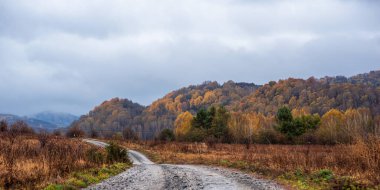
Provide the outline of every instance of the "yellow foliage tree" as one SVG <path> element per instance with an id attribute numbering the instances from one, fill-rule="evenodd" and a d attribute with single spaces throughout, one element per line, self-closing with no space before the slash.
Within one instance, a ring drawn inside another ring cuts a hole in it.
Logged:
<path id="1" fill-rule="evenodd" d="M 258 134 L 258 132 L 261 126 L 260 117 L 255 113 L 232 113 L 228 123 L 229 131 L 233 138 L 236 142 L 243 142 L 249 140 L 250 142 L 254 141 L 254 139 Z"/>
<path id="2" fill-rule="evenodd" d="M 193 115 L 189 112 L 187 111 L 178 115 L 175 121 L 174 126 L 175 127 L 174 132 L 177 139 L 181 139 L 182 138 L 188 133 L 191 128 L 191 123 L 193 119 Z"/>
<path id="3" fill-rule="evenodd" d="M 206 92 L 203 99 L 203 103 L 210 103 L 215 102 L 217 98 L 214 92 L 213 91 L 209 91 L 207 92 Z"/>
<path id="4" fill-rule="evenodd" d="M 343 131 L 345 115 L 340 111 L 336 109 L 331 109 L 331 110 L 324 114 L 321 119 L 321 124 L 318 130 L 317 131 L 317 135 L 321 142 L 324 143 L 333 144 L 345 142 L 348 140 L 344 137 Z"/>
<path id="5" fill-rule="evenodd" d="M 292 112 L 292 115 L 294 118 L 307 115 L 310 115 L 310 111 L 305 107 L 304 107 L 300 109 L 294 109 L 290 112 Z"/>

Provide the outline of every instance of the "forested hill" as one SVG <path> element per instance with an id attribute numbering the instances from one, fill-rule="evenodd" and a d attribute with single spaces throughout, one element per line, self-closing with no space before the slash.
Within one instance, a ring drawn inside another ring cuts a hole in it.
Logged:
<path id="1" fill-rule="evenodd" d="M 114 134 L 114 132 L 121 131 L 126 127 L 135 127 L 139 120 L 145 107 L 126 99 L 115 98 L 108 101 L 103 102 L 102 104 L 96 107 L 86 115 L 81 116 L 80 118 L 71 125 L 71 127 L 78 127 L 82 129 L 88 133 L 88 134 L 93 133 L 97 135 L 110 136 Z"/>
<path id="2" fill-rule="evenodd" d="M 275 114 L 278 108 L 284 105 L 288 106 L 290 109 L 301 108 L 308 110 L 311 113 L 317 113 L 321 115 L 333 108 L 341 110 L 346 110 L 350 108 L 355 108 L 366 107 L 371 109 L 372 113 L 376 114 L 380 113 L 379 100 L 380 102 L 380 88 L 366 83 L 354 82 L 356 83 L 329 82 L 323 79 L 319 80 L 312 78 L 306 80 L 289 78 L 291 79 L 281 80 L 275 83 L 273 82 L 265 85 L 252 94 L 246 97 L 239 103 L 240 107 L 240 111 L 259 112 L 266 114 Z"/>
<path id="3" fill-rule="evenodd" d="M 200 85 L 194 85 L 174 91 L 159 99 L 147 107 L 142 106 L 127 99 L 123 99 L 115 98 L 104 102 L 93 110 L 87 115 L 82 116 L 79 120 L 73 123 L 71 127 L 78 127 L 84 130 L 88 133 L 96 132 L 106 136 L 112 135 L 116 131 L 122 131 L 122 128 L 129 127 L 140 133 L 143 138 L 152 138 L 156 132 L 164 128 L 172 128 L 174 121 L 179 114 L 185 111 L 195 112 L 202 108 L 207 108 L 213 105 L 223 105 L 232 109 L 233 102 L 239 101 L 243 98 L 254 92 L 260 86 L 250 83 L 237 83 L 229 81 L 221 85 L 216 82 L 205 82 Z"/>
<path id="4" fill-rule="evenodd" d="M 276 82 L 272 81 L 262 86 L 251 83 L 237 83 L 229 81 L 221 85 L 216 82 L 206 82 L 200 85 L 194 85 L 171 92 L 162 98 L 157 100 L 147 107 L 142 106 L 125 99 L 120 99 L 116 98 L 105 102 L 96 108 L 87 115 L 83 116 L 71 126 L 77 126 L 89 133 L 96 130 L 99 135 L 108 136 L 114 134 L 114 132 L 121 131 L 125 128 L 131 128 L 144 138 L 152 138 L 158 132 L 164 128 L 173 128 L 173 124 L 178 115 L 183 112 L 188 111 L 194 113 L 202 108 L 206 108 L 213 105 L 224 105 L 228 110 L 236 112 L 259 112 L 269 116 L 276 113 L 278 108 L 284 105 L 288 106 L 292 109 L 296 108 L 308 110 L 308 112 L 323 114 L 333 108 L 344 110 L 351 108 L 367 107 L 376 115 L 380 114 L 380 71 L 371 71 L 370 73 L 362 74 L 347 78 L 342 76 L 332 77 L 326 77 L 319 79 L 312 77 L 308 79 L 295 79 L 291 78 Z"/>

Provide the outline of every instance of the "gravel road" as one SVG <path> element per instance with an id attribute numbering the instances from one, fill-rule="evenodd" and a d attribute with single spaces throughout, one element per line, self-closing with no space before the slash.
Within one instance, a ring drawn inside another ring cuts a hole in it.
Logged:
<path id="1" fill-rule="evenodd" d="M 91 186 L 85 189 L 92 190 L 106 190 L 110 189 L 115 190 L 121 189 L 126 190 L 142 190 L 185 189 L 194 190 L 198 189 L 217 190 L 231 190 L 240 189 L 244 190 L 248 189 L 263 190 L 279 190 L 283 188 L 271 181 L 255 178 L 247 174 L 231 170 L 215 167 L 191 165 L 155 164 L 142 154 L 133 150 L 129 150 L 128 154 L 134 165 L 133 167 L 118 175 L 110 178 L 98 184 Z M 83 140 L 98 146 L 104 147 L 108 144 L 99 141 L 88 139 Z"/>

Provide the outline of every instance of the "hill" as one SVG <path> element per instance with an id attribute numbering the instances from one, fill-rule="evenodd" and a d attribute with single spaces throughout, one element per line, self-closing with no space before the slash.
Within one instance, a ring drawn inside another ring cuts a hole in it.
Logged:
<path id="1" fill-rule="evenodd" d="M 262 86 L 251 83 L 237 83 L 230 81 L 220 85 L 216 82 L 206 82 L 200 85 L 192 85 L 169 93 L 162 98 L 155 101 L 149 106 L 145 107 L 126 99 L 120 99 L 116 98 L 103 103 L 92 111 L 87 115 L 83 116 L 77 121 L 73 123 L 72 127 L 76 126 L 81 128 L 88 132 L 92 130 L 96 130 L 104 136 L 112 135 L 115 132 L 120 132 L 126 128 L 130 128 L 139 134 L 142 138 L 147 139 L 153 138 L 157 132 L 165 128 L 173 128 L 173 124 L 178 115 L 183 112 L 188 111 L 193 114 L 203 108 L 207 108 L 211 106 L 224 105 L 229 111 L 240 112 L 258 112 L 267 115 L 274 115 L 279 107 L 286 105 L 293 109 L 296 108 L 308 110 L 311 113 L 323 114 L 333 108 L 344 110 L 351 108 L 356 108 L 365 107 L 370 109 L 374 115 L 380 114 L 380 71 L 371 71 L 370 73 L 362 74 L 347 78 L 342 76 L 332 77 L 326 77 L 319 79 L 312 77 L 306 80 L 290 78 L 276 82 L 272 81 Z"/>
<path id="2" fill-rule="evenodd" d="M 126 99 L 115 98 L 108 101 L 103 102 L 102 104 L 96 107 L 88 114 L 80 117 L 79 120 L 73 122 L 72 126 L 79 127 L 84 130 L 88 133 L 94 132 L 99 133 L 104 136 L 112 135 L 115 131 L 122 131 L 126 127 L 136 128 L 139 126 L 135 123 L 140 123 L 140 117 L 145 107 Z"/>
<path id="3" fill-rule="evenodd" d="M 9 124 L 13 124 L 15 122 L 20 120 L 25 122 L 26 123 L 31 127 L 36 130 L 44 129 L 45 130 L 51 131 L 56 129 L 59 128 L 57 125 L 44 121 L 32 118 L 16 116 L 17 115 L 5 114 L 0 114 L 0 121 L 4 120 L 8 122 Z"/>
<path id="4" fill-rule="evenodd" d="M 78 119 L 79 117 L 76 116 L 68 113 L 62 113 L 47 111 L 43 112 L 40 112 L 29 117 L 32 118 L 33 118 L 38 120 L 47 122 L 55 125 L 58 127 L 65 127 L 69 126 L 72 122 Z"/>
<path id="5" fill-rule="evenodd" d="M 278 82 L 272 82 L 265 85 L 252 94 L 244 98 L 239 104 L 241 107 L 240 111 L 249 112 L 259 112 L 268 115 L 275 114 L 278 108 L 285 105 L 292 109 L 296 108 L 301 109 L 303 108 L 307 110 L 311 113 L 317 113 L 321 115 L 333 108 L 340 110 L 346 110 L 352 108 L 358 108 L 363 107 L 370 108 L 373 114 L 380 115 L 380 88 L 373 85 L 368 85 L 366 81 L 362 83 L 357 81 L 353 82 L 336 82 L 336 80 L 327 80 L 324 78 L 318 80 L 314 78 L 310 78 L 306 80 L 290 78 L 286 80 L 281 80 Z"/>

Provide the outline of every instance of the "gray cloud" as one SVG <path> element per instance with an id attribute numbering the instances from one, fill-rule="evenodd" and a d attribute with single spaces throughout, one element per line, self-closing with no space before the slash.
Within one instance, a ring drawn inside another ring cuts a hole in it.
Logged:
<path id="1" fill-rule="evenodd" d="M 46 1 L 40 0 L 0 0 L 0 64 L 2 72 L 0 76 L 0 112 L 28 114 L 44 110 L 64 111 L 82 115 L 104 100 L 114 97 L 125 97 L 146 105 L 170 91 L 183 86 L 200 83 L 206 80 L 216 80 L 220 82 L 229 80 L 261 83 L 282 78 L 334 75 L 350 75 L 380 68 L 380 3 L 376 1 L 336 0 L 308 1 L 285 1 L 201 0 L 162 0 L 158 1 L 140 0 L 115 1 L 59 0 Z"/>

